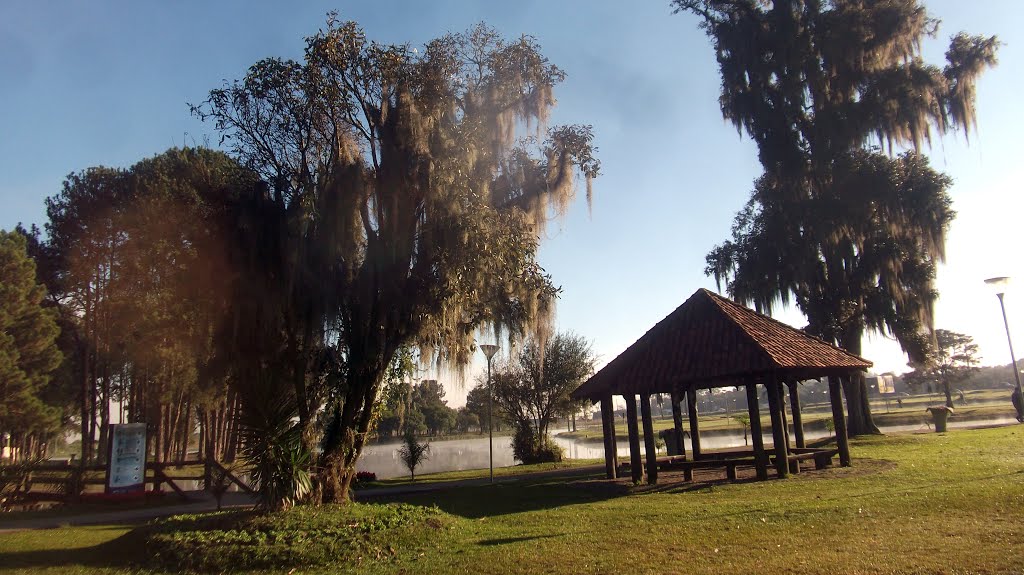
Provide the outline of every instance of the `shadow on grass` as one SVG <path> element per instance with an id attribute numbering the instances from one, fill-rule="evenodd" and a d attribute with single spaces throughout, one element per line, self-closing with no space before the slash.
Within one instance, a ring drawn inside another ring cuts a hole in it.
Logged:
<path id="1" fill-rule="evenodd" d="M 555 534 L 545 535 L 529 536 L 506 538 L 484 540 L 477 543 L 483 546 L 494 546 L 510 544 L 536 540 L 554 538 L 560 536 Z"/>
<path id="2" fill-rule="evenodd" d="M 86 569 L 115 568 L 129 568 L 141 559 L 142 546 L 136 535 L 131 531 L 111 540 L 91 546 L 67 548 L 67 542 L 54 531 L 54 536 L 47 542 L 52 544 L 52 548 L 38 549 L 27 551 L 0 551 L 0 573 L 15 569 L 67 568 L 78 567 Z M 98 530 L 122 530 L 125 526 L 113 525 L 108 527 L 94 528 Z"/>
<path id="3" fill-rule="evenodd" d="M 464 486 L 426 492 L 389 495 L 374 498 L 375 502 L 399 502 L 427 506 L 435 505 L 447 513 L 470 519 L 476 519 L 537 510 L 552 509 L 564 506 L 597 502 L 628 494 L 628 491 L 590 488 L 592 484 L 600 483 L 596 474 L 584 476 L 557 477 L 482 485 Z"/>
<path id="4" fill-rule="evenodd" d="M 474 519 L 541 510 L 549 510 L 565 506 L 595 503 L 619 498 L 652 494 L 700 492 L 711 490 L 717 485 L 756 483 L 756 478 L 742 478 L 737 481 L 713 478 L 704 478 L 698 481 L 685 482 L 676 477 L 655 485 L 634 485 L 628 480 L 607 480 L 601 472 L 585 475 L 554 477 L 489 485 L 463 486 L 426 492 L 389 495 L 375 498 L 375 502 L 399 502 L 427 506 L 435 505 L 447 513 L 470 519 Z"/>

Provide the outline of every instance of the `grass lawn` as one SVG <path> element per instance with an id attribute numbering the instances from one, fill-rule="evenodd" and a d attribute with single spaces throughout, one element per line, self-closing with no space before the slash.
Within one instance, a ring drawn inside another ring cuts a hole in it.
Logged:
<path id="1" fill-rule="evenodd" d="M 295 573 L 795 573 L 1021 573 L 1024 569 L 1024 425 L 1001 428 L 863 438 L 852 441 L 854 467 L 804 473 L 784 481 L 682 484 L 633 487 L 592 478 L 548 478 L 395 497 L 396 501 L 436 506 L 446 514 L 441 528 L 424 528 L 419 537 L 398 534 L 399 550 L 372 557 L 362 553 L 340 564 L 295 569 Z M 130 530 L 126 527 L 107 526 L 0 534 L 0 573 L 130 573 L 120 563 L 143 551 L 132 539 L 116 539 Z M 271 572 L 286 573 L 295 565 L 285 564 Z M 359 505 L 358 515 L 365 516 L 370 506 Z"/>

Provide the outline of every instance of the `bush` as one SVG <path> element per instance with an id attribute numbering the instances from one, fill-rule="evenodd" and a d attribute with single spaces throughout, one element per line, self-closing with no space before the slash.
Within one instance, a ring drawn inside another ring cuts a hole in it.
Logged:
<path id="1" fill-rule="evenodd" d="M 545 441 L 542 445 L 538 446 L 534 451 L 532 460 L 524 463 L 541 463 L 562 462 L 564 455 L 562 448 L 550 441 Z"/>
<path id="2" fill-rule="evenodd" d="M 532 425 L 524 422 L 516 425 L 516 430 L 512 440 L 512 445 L 514 458 L 524 464 L 528 464 L 552 462 L 560 462 L 563 458 L 563 451 L 558 445 L 546 440 L 540 441 Z"/>
<path id="3" fill-rule="evenodd" d="M 367 471 L 359 471 L 356 475 L 356 482 L 361 483 L 377 481 L 377 477 L 375 473 Z"/>
<path id="4" fill-rule="evenodd" d="M 131 543 L 142 545 L 149 562 L 147 566 L 173 572 L 191 571 L 212 572 L 247 572 L 264 569 L 290 569 L 335 563 L 340 565 L 364 561 L 388 562 L 402 553 L 416 553 L 416 542 L 425 538 L 436 538 L 436 533 L 453 523 L 455 519 L 437 509 L 403 504 L 353 504 L 344 506 L 300 506 L 284 512 L 261 513 L 252 511 L 233 511 L 194 515 L 182 515 L 159 520 L 133 531 L 129 536 L 140 540 Z"/>

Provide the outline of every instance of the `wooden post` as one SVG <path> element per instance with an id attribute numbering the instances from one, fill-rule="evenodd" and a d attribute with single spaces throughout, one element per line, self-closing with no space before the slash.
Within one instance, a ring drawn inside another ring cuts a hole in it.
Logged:
<path id="1" fill-rule="evenodd" d="M 834 427 L 841 465 L 845 467 L 851 466 L 851 460 L 849 450 L 846 422 L 842 402 L 842 393 L 839 377 L 830 375 L 828 379 L 830 400 L 832 409 Z"/>
<path id="2" fill-rule="evenodd" d="M 772 427 L 776 470 L 778 478 L 786 478 L 788 474 L 788 454 L 785 435 L 784 424 L 781 413 L 779 384 L 773 372 L 766 383 Z"/>
<path id="3" fill-rule="evenodd" d="M 646 454 L 646 462 L 647 480 L 648 484 L 653 485 L 657 484 L 657 451 L 653 428 L 649 394 L 641 394 L 641 404 L 640 404 Z"/>
<path id="4" fill-rule="evenodd" d="M 753 379 L 748 379 L 745 386 L 748 406 L 748 410 L 751 438 L 754 446 L 756 472 L 758 480 L 766 480 L 768 476 L 767 473 L 767 455 L 766 455 L 763 442 L 756 383 Z"/>
<path id="5" fill-rule="evenodd" d="M 798 381 L 794 380 L 788 383 L 789 393 L 796 447 L 801 449 L 806 447 L 804 432 L 802 426 L 802 417 L 798 386 Z"/>
<path id="6" fill-rule="evenodd" d="M 776 385 L 779 408 L 787 452 L 791 450 L 792 446 L 790 436 L 788 421 L 785 404 L 785 394 L 783 382 L 776 380 Z"/>
<path id="7" fill-rule="evenodd" d="M 617 476 L 617 457 L 614 420 L 614 410 L 611 394 L 604 396 L 600 402 L 601 410 L 604 445 L 606 472 L 607 479 L 615 479 Z"/>
<path id="8" fill-rule="evenodd" d="M 640 420 L 643 425 L 643 436 L 644 450 L 647 457 L 647 483 L 650 485 L 657 485 L 657 444 L 654 440 L 654 424 L 651 418 L 650 411 L 650 394 L 642 394 L 640 397 Z"/>
<path id="9" fill-rule="evenodd" d="M 688 408 L 690 431 L 693 459 L 698 460 L 701 456 L 701 451 L 698 416 L 696 395 L 697 391 L 695 387 L 690 387 L 686 392 Z"/>
<path id="10" fill-rule="evenodd" d="M 679 393 L 674 391 L 671 395 L 672 406 L 673 426 L 679 442 L 680 454 L 685 460 L 686 453 L 683 430 L 682 417 L 681 398 Z"/>
<path id="11" fill-rule="evenodd" d="M 636 396 L 632 394 L 624 395 L 626 402 L 626 410 L 630 452 L 630 463 L 632 479 L 634 483 L 642 482 L 643 476 L 637 417 Z"/>

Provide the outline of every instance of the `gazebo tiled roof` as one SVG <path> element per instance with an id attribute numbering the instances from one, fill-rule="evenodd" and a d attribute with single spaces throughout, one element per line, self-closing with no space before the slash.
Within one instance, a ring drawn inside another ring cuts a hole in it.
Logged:
<path id="1" fill-rule="evenodd" d="M 666 393 L 685 386 L 714 387 L 718 385 L 734 385 L 736 379 L 774 372 L 782 378 L 806 379 L 861 370 L 872 366 L 871 362 L 705 289 L 699 289 L 691 297 L 575 391 L 572 396 L 596 401 L 607 394 Z"/>

